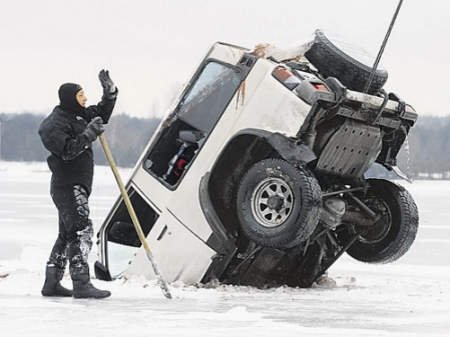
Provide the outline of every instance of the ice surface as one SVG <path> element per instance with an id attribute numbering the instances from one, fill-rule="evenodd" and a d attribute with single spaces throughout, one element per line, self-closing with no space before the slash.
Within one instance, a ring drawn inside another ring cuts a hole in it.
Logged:
<path id="1" fill-rule="evenodd" d="M 409 252 L 396 263 L 384 265 L 363 264 L 344 256 L 331 268 L 328 277 L 311 289 L 295 289 L 284 287 L 266 290 L 241 287 L 215 285 L 198 287 L 175 284 L 170 287 L 175 299 L 165 300 L 156 284 L 139 278 L 126 281 L 103 282 L 94 280 L 94 284 L 113 291 L 112 297 L 102 301 L 44 298 L 40 296 L 45 262 L 56 235 L 57 215 L 48 193 L 49 174 L 45 163 L 0 163 L 0 336 L 69 336 L 183 336 L 277 336 L 446 336 L 450 336 L 450 181 L 421 181 L 406 185 L 417 201 L 421 217 L 418 238 Z M 92 216 L 96 231 L 118 195 L 112 175 L 107 167 L 97 167 L 91 201 Z M 67 275 L 62 283 L 71 286 Z M 95 261 L 95 247 L 89 260 Z M 125 178 L 131 170 L 121 170 Z"/>

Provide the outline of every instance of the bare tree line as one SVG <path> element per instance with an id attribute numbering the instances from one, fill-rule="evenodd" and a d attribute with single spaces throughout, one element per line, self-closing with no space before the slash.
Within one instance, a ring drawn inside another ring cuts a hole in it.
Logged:
<path id="1" fill-rule="evenodd" d="M 41 143 L 38 133 L 38 129 L 41 122 L 45 116 L 28 113 L 12 114 L 0 114 L 0 160 L 9 161 L 45 161 L 48 155 L 48 153 Z M 120 114 L 112 117 L 106 129 L 106 134 L 115 156 L 118 165 L 125 167 L 130 167 L 134 165 L 137 159 L 158 125 L 160 120 L 156 118 L 135 118 L 124 114 Z M 94 148 L 95 159 L 97 164 L 107 164 L 99 144 L 95 141 Z"/>
<path id="2" fill-rule="evenodd" d="M 441 175 L 450 178 L 450 116 L 444 117 L 426 117 L 422 116 L 411 130 L 407 143 L 403 148 L 399 156 L 399 166 L 411 176 L 418 177 L 429 174 Z M 41 143 L 37 132 L 38 127 L 44 116 L 28 113 L 10 114 L 0 113 L 0 160 L 9 161 L 44 161 L 48 155 Z M 126 167 L 133 166 L 159 123 L 159 118 L 137 118 L 122 114 L 112 116 L 106 133 L 119 165 Z M 98 143 L 94 147 L 95 156 L 97 164 L 107 164 Z"/>

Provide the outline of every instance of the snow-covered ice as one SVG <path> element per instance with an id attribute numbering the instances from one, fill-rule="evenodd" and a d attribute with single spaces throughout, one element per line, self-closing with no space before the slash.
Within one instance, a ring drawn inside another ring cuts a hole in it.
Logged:
<path id="1" fill-rule="evenodd" d="M 54 299 L 41 297 L 40 292 L 44 276 L 44 265 L 56 235 L 57 215 L 48 193 L 50 176 L 45 163 L 0 163 L 0 336 L 122 336 L 271 336 L 396 336 L 450 336 L 450 181 L 419 181 L 407 186 L 417 201 L 420 213 L 420 225 L 418 237 L 410 251 L 396 263 L 384 265 L 362 264 L 344 255 L 329 271 L 329 278 L 312 289 L 295 289 L 284 287 L 266 290 L 231 286 L 189 287 L 178 284 L 171 285 L 174 300 L 166 300 L 155 283 L 138 278 L 127 281 L 102 282 L 94 280 L 94 284 L 114 292 L 111 298 L 98 301 L 67 298 Z M 93 194 L 90 201 L 94 225 L 97 230 L 118 195 L 112 175 L 107 167 L 96 166 Z M 93 263 L 96 254 L 95 247 L 90 258 Z M 71 286 L 67 275 L 62 283 Z M 121 170 L 125 178 L 131 170 Z"/>

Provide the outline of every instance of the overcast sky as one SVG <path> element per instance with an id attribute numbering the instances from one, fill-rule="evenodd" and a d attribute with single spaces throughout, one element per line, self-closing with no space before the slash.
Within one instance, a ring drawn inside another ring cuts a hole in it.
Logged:
<path id="1" fill-rule="evenodd" d="M 308 40 L 316 28 L 328 29 L 375 52 L 381 43 L 398 1 L 394 0 L 322 0 L 318 1 L 212 0 L 107 0 L 79 0 L 75 1 L 55 0 L 0 0 L 0 112 L 14 112 L 29 111 L 47 113 L 58 103 L 57 89 L 63 82 L 78 82 L 84 87 L 91 104 L 95 103 L 102 93 L 96 75 L 101 68 L 108 68 L 120 91 L 116 111 L 142 117 L 149 117 L 157 106 L 163 106 L 166 99 L 181 83 L 185 83 L 213 42 L 220 41 L 251 47 L 260 42 L 270 42 L 282 47 Z M 405 0 L 382 61 L 390 76 L 386 88 L 397 93 L 424 115 L 450 115 L 449 69 L 450 51 L 450 2 L 443 0 Z"/>

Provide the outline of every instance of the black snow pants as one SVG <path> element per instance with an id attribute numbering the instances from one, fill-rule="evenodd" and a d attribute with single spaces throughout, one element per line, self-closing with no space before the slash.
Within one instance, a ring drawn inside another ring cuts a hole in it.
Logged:
<path id="1" fill-rule="evenodd" d="M 88 191 L 81 185 L 75 185 L 71 186 L 51 186 L 51 197 L 58 210 L 59 220 L 59 233 L 50 255 L 47 266 L 54 266 L 61 272 L 63 272 L 68 260 L 69 262 L 69 268 L 72 280 L 85 282 L 89 282 L 89 276 L 88 255 L 92 247 L 92 243 L 93 227 L 92 222 L 89 218 Z"/>

